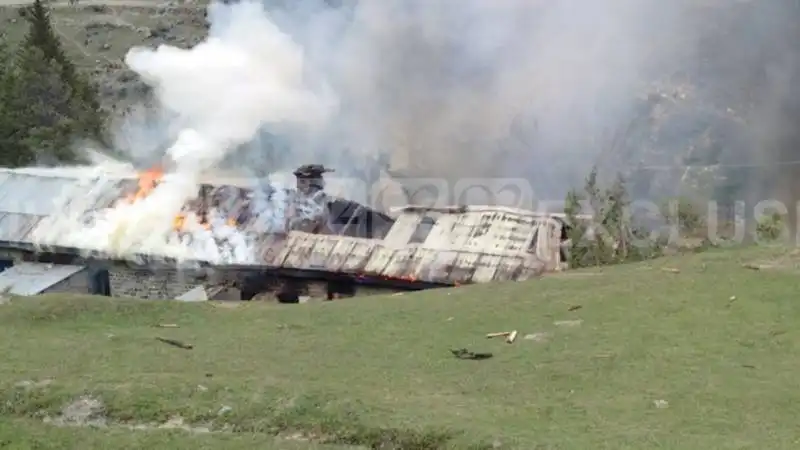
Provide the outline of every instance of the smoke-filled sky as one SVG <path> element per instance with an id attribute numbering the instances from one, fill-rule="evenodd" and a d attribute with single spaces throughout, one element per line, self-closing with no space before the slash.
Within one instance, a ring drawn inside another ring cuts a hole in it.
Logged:
<path id="1" fill-rule="evenodd" d="M 659 169 L 645 169 L 638 195 L 673 193 L 675 180 L 685 179 L 684 164 L 767 163 L 792 156 L 797 139 L 781 138 L 797 121 L 786 106 L 798 95 L 793 83 L 797 73 L 798 1 L 594 0 L 463 0 L 456 2 L 421 0 L 342 0 L 338 2 L 319 0 L 267 1 L 264 18 L 281 30 L 263 29 L 265 22 L 223 12 L 226 6 L 209 16 L 214 30 L 236 30 L 227 37 L 260 58 L 285 58 L 303 75 L 302 88 L 314 93 L 315 101 L 335 111 L 311 128 L 301 120 L 288 122 L 270 112 L 269 101 L 289 112 L 291 108 L 279 92 L 249 92 L 232 87 L 216 90 L 205 78 L 215 76 L 213 54 L 209 53 L 204 67 L 192 72 L 193 87 L 204 88 L 186 105 L 172 105 L 174 109 L 201 108 L 221 102 L 239 111 L 220 110 L 214 117 L 222 127 L 249 113 L 248 124 L 259 124 L 261 130 L 233 160 L 239 166 L 284 170 L 308 162 L 331 164 L 344 176 L 368 168 L 383 156 L 391 156 L 393 167 L 418 176 L 460 177 L 503 176 L 530 178 L 543 197 L 556 197 L 581 180 L 595 162 L 615 170 L 657 165 Z M 273 60 L 242 75 L 250 84 L 275 65 Z M 269 51 L 285 39 L 285 32 L 295 43 L 279 47 L 297 54 Z M 765 169 L 736 174 L 740 178 L 765 176 Z M 233 91 L 237 101 L 224 103 L 218 96 Z"/>

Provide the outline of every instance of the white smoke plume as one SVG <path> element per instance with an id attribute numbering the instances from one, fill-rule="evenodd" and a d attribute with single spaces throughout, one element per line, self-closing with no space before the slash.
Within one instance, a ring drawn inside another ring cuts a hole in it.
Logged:
<path id="1" fill-rule="evenodd" d="M 191 220 L 186 220 L 187 232 L 180 236 L 174 232 L 175 218 L 186 204 L 198 195 L 201 175 L 215 168 L 232 152 L 255 137 L 261 127 L 268 124 L 312 129 L 325 122 L 336 106 L 335 98 L 323 89 L 312 90 L 306 83 L 303 50 L 272 23 L 260 3 L 242 3 L 232 6 L 213 4 L 209 7 L 210 32 L 207 40 L 188 50 L 164 45 L 156 49 L 132 48 L 125 58 L 126 64 L 154 89 L 158 103 L 172 118 L 172 124 L 177 130 L 175 141 L 166 151 L 161 164 L 166 172 L 157 187 L 148 195 L 134 202 L 119 201 L 113 208 L 95 213 L 91 225 L 83 222 L 83 211 L 50 221 L 36 231 L 39 244 L 50 243 L 104 251 L 115 255 L 156 254 L 182 259 L 206 260 L 216 262 L 247 262 L 250 256 L 245 237 L 232 227 L 225 225 L 225 217 L 210 217 L 210 230 Z M 271 213 L 280 212 L 279 205 L 271 212 L 262 199 L 260 208 Z"/>

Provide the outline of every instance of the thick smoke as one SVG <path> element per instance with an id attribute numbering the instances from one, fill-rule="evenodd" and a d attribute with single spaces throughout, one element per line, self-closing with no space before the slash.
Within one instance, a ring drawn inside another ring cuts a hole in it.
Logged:
<path id="1" fill-rule="evenodd" d="M 634 195 L 654 197 L 684 194 L 686 190 L 708 192 L 711 187 L 723 185 L 753 192 L 753 184 L 770 177 L 764 170 L 735 171 L 726 166 L 776 162 L 777 157 L 760 158 L 776 131 L 766 126 L 786 116 L 782 106 L 795 67 L 787 57 L 797 39 L 798 7 L 796 1 L 599 0 L 590 2 L 575 0 L 540 1 L 532 0 L 433 2 L 421 0 L 343 1 L 305 0 L 267 1 L 266 6 L 279 27 L 294 37 L 306 49 L 309 67 L 326 78 L 341 101 L 340 112 L 321 133 L 280 134 L 267 130 L 240 157 L 256 166 L 286 168 L 311 161 L 335 165 L 343 174 L 365 174 L 388 155 L 396 172 L 425 177 L 523 177 L 530 180 L 541 197 L 558 198 L 581 181 L 595 163 L 612 175 L 619 170 L 637 181 Z"/>
<path id="2" fill-rule="evenodd" d="M 211 29 L 207 40 L 189 50 L 166 46 L 155 49 L 132 48 L 126 56 L 127 65 L 153 87 L 159 105 L 170 117 L 176 140 L 167 148 L 160 164 L 167 172 L 152 192 L 135 202 L 120 201 L 113 208 L 95 213 L 92 224 L 83 224 L 84 212 L 79 207 L 71 217 L 64 217 L 37 230 L 40 243 L 56 240 L 59 244 L 106 251 L 115 254 L 162 254 L 181 259 L 194 259 L 217 261 L 245 261 L 249 257 L 246 239 L 225 223 L 226 217 L 210 217 L 211 227 L 207 229 L 195 220 L 186 221 L 190 234 L 181 236 L 174 232 L 175 220 L 186 204 L 197 196 L 202 176 L 222 163 L 226 156 L 254 138 L 263 125 L 291 126 L 311 130 L 325 122 L 335 106 L 333 98 L 323 90 L 311 90 L 305 82 L 305 69 L 302 49 L 268 20 L 259 4 L 247 3 L 231 7 L 212 5 L 209 9 Z M 261 205 L 261 209 L 270 214 L 280 210 Z M 95 187 L 102 189 L 102 183 L 96 182 Z M 222 250 L 219 241 L 227 243 Z"/>
<path id="3" fill-rule="evenodd" d="M 798 15 L 797 1 L 595 0 L 528 0 L 437 2 L 418 0 L 355 1 L 289 0 L 212 6 L 209 11 L 210 38 L 190 51 L 164 46 L 157 50 L 133 49 L 126 62 L 153 86 L 159 113 L 134 122 L 119 137 L 139 160 L 162 161 L 174 174 L 149 198 L 108 223 L 139 222 L 116 233 L 125 245 L 153 240 L 144 247 L 159 247 L 153 236 L 167 229 L 178 205 L 194 194 L 199 173 L 225 165 L 261 174 L 287 170 L 312 161 L 334 166 L 340 176 L 358 175 L 374 181 L 377 169 L 389 161 L 393 172 L 452 180 L 467 177 L 522 177 L 530 180 L 541 198 L 559 199 L 594 167 L 628 174 L 635 196 L 661 196 L 722 189 L 731 197 L 759 191 L 795 194 L 794 171 L 778 164 L 796 154 L 796 98 Z M 760 164 L 766 168 L 736 169 Z M 764 179 L 781 182 L 762 185 Z"/>
<path id="4" fill-rule="evenodd" d="M 733 195 L 755 194 L 757 184 L 773 178 L 765 168 L 730 169 L 747 164 L 775 164 L 778 155 L 763 159 L 765 146 L 775 147 L 776 122 L 786 121 L 785 102 L 797 67 L 798 6 L 796 1 L 595 0 L 508 0 L 501 2 L 466 0 L 453 4 L 414 0 L 264 0 L 269 20 L 303 49 L 305 81 L 339 100 L 337 113 L 315 131 L 276 123 L 263 123 L 258 134 L 226 157 L 225 165 L 262 175 L 315 161 L 337 168 L 337 176 L 362 178 L 371 184 L 388 164 L 392 173 L 415 177 L 440 177 L 451 181 L 466 177 L 521 177 L 530 180 L 540 197 L 557 199 L 580 182 L 594 164 L 613 176 L 617 170 L 630 177 L 635 196 L 672 196 L 692 190 L 710 193 L 715 186 Z M 122 140 L 145 165 L 161 156 L 180 128 L 161 113 L 146 120 L 131 120 Z M 248 38 L 253 20 L 239 23 L 233 12 L 238 6 L 214 6 L 212 33 L 224 22 Z"/>

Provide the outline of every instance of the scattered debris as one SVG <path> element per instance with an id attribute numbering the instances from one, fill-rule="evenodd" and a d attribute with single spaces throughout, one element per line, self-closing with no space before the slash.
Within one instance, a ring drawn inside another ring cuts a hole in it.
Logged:
<path id="1" fill-rule="evenodd" d="M 28 380 L 24 380 L 19 382 L 15 384 L 15 387 L 20 388 L 33 389 L 47 386 L 53 382 L 53 379 L 44 379 L 39 381 Z"/>
<path id="2" fill-rule="evenodd" d="M 161 328 L 178 328 L 180 327 L 176 324 L 157 324 L 156 327 Z"/>
<path id="3" fill-rule="evenodd" d="M 516 339 L 518 332 L 515 330 L 508 335 L 506 339 L 506 343 L 510 344 L 514 342 Z"/>
<path id="4" fill-rule="evenodd" d="M 552 323 L 556 326 L 562 326 L 571 327 L 578 326 L 582 324 L 583 320 L 577 319 L 579 320 L 571 320 L 557 321 Z"/>
<path id="5" fill-rule="evenodd" d="M 219 415 L 220 416 L 226 414 L 234 409 L 230 406 L 224 405 L 218 410 L 217 415 Z"/>
<path id="6" fill-rule="evenodd" d="M 666 267 L 661 269 L 662 271 L 672 273 L 680 273 L 680 270 L 676 268 L 668 268 Z"/>
<path id="7" fill-rule="evenodd" d="M 523 337 L 524 340 L 531 340 L 537 342 L 544 342 L 548 340 L 551 335 L 549 334 L 551 333 L 542 332 L 538 332 L 536 333 L 528 334 L 524 336 Z"/>
<path id="8" fill-rule="evenodd" d="M 575 311 L 580 309 L 584 306 L 580 305 L 573 305 L 568 308 L 568 311 Z"/>
<path id="9" fill-rule="evenodd" d="M 670 405 L 669 404 L 666 400 L 658 399 L 660 400 L 655 400 L 653 403 L 656 408 L 660 409 L 664 409 L 668 407 Z"/>
<path id="10" fill-rule="evenodd" d="M 756 366 L 748 364 L 742 364 L 742 367 L 745 368 L 752 369 L 756 369 Z"/>
<path id="11" fill-rule="evenodd" d="M 489 333 L 485 336 L 488 338 L 502 337 L 506 337 L 510 335 L 512 332 L 510 331 L 508 332 L 497 332 Z"/>
<path id="12" fill-rule="evenodd" d="M 494 355 L 491 353 L 480 353 L 472 352 L 466 349 L 460 349 L 454 350 L 450 349 L 451 353 L 456 357 L 460 359 L 471 360 L 482 360 L 491 358 Z"/>
<path id="13" fill-rule="evenodd" d="M 176 340 L 169 339 L 158 337 L 156 337 L 156 339 L 167 344 L 180 348 L 189 350 L 194 348 L 191 344 L 186 344 Z"/>

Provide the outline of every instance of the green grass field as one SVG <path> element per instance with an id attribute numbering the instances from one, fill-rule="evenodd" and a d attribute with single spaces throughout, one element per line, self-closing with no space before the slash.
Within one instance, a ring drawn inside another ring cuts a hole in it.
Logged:
<path id="1" fill-rule="evenodd" d="M 709 252 L 637 264 L 566 273 L 526 283 L 495 284 L 383 297 L 368 297 L 321 304 L 290 305 L 244 304 L 237 306 L 113 300 L 98 298 L 15 298 L 0 308 L 0 343 L 4 360 L 0 368 L 0 447 L 24 449 L 102 448 L 115 449 L 275 448 L 291 450 L 373 448 L 431 449 L 443 448 L 594 449 L 788 449 L 800 446 L 800 377 L 796 376 L 800 338 L 799 257 L 790 250 L 752 248 Z M 490 360 L 457 360 L 448 350 L 461 347 L 495 354 Z M 517 329 L 520 335 L 514 344 L 485 338 L 485 333 Z M 68 427 L 45 424 L 49 422 L 105 423 L 104 427 Z M 198 429 L 158 429 L 158 425 L 179 420 Z M 175 339 L 195 346 L 190 351 L 168 345 L 155 337 Z M 80 397 L 94 402 L 95 408 L 80 410 Z M 762 264 L 760 271 L 742 266 L 746 263 Z M 168 322 L 180 328 L 155 327 Z"/>

